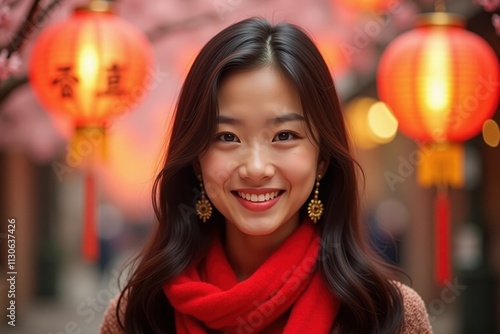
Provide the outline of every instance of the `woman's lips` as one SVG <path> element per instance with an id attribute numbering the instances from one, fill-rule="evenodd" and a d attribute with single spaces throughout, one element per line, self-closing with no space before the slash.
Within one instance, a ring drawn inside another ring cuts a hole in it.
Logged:
<path id="1" fill-rule="evenodd" d="M 246 195 L 248 198 L 248 194 L 257 195 L 250 199 L 258 199 L 258 195 L 254 192 L 236 191 L 232 192 L 235 197 L 240 204 L 245 208 L 252 211 L 264 211 L 269 209 L 277 203 L 281 196 L 284 191 L 274 190 L 265 192 L 259 191 L 260 195 L 264 195 L 264 201 L 254 201 L 245 199 L 240 196 L 240 194 Z M 277 196 L 271 199 L 273 193 L 278 192 Z M 270 195 L 268 200 L 265 200 L 266 194 Z"/>

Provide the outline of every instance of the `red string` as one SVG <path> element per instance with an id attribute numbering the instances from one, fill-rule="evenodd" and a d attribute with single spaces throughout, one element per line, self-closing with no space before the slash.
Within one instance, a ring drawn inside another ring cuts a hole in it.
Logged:
<path id="1" fill-rule="evenodd" d="M 96 192 L 95 177 L 92 171 L 87 171 L 85 177 L 85 198 L 84 211 L 83 234 L 83 239 L 82 250 L 84 259 L 89 262 L 95 262 L 98 258 L 99 248 L 96 227 L 96 212 L 95 208 L 96 204 Z"/>
<path id="2" fill-rule="evenodd" d="M 451 271 L 450 248 L 450 219 L 449 215 L 450 207 L 450 201 L 446 192 L 439 192 L 436 197 L 435 202 L 436 228 L 435 238 L 436 256 L 436 266 L 435 270 L 437 283 L 444 285 L 446 281 L 451 281 Z"/>

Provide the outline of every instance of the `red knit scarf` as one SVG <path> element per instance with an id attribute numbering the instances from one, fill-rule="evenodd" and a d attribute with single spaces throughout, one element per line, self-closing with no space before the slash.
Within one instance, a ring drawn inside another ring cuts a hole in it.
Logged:
<path id="1" fill-rule="evenodd" d="M 204 260 L 187 268 L 181 275 L 165 284 L 164 292 L 174 308 L 177 333 L 184 334 L 205 334 L 213 330 L 238 334 L 265 333 L 311 333 L 318 334 L 330 332 L 340 305 L 328 289 L 316 266 L 316 262 L 320 243 L 314 227 L 310 221 L 305 221 L 297 229 L 266 261 L 262 266 L 247 279 L 239 282 L 227 260 L 220 238 L 215 238 Z"/>

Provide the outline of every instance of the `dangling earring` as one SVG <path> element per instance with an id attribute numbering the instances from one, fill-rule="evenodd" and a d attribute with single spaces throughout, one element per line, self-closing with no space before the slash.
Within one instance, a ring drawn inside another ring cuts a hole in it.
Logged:
<path id="1" fill-rule="evenodd" d="M 211 217 L 212 213 L 212 206 L 208 199 L 206 197 L 201 175 L 197 175 L 200 182 L 201 194 L 201 198 L 197 201 L 196 208 L 196 212 L 200 220 L 202 220 L 204 224 Z"/>
<path id="2" fill-rule="evenodd" d="M 322 201 L 318 199 L 319 191 L 319 184 L 320 186 L 319 180 L 321 179 L 321 175 L 318 175 L 315 186 L 316 186 L 316 188 L 314 192 L 314 196 L 309 203 L 308 208 L 308 214 L 311 220 L 315 223 L 320 219 L 323 213 L 323 206 Z"/>

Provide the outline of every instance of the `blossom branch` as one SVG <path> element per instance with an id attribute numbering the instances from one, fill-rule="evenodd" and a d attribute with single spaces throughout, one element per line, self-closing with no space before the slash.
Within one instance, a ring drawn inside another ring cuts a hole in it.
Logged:
<path id="1" fill-rule="evenodd" d="M 474 0 L 477 4 L 481 5 L 484 9 L 485 10 L 489 12 L 494 12 L 500 9 L 500 0 Z M 497 34 L 498 35 L 500 35 L 500 16 L 497 12 L 492 15 L 492 24 L 494 27 Z"/>
<path id="2" fill-rule="evenodd" d="M 8 45 L 0 46 L 0 103 L 5 100 L 10 93 L 27 82 L 28 80 L 26 75 L 19 78 L 8 78 L 14 74 L 18 74 L 21 66 L 21 61 L 18 53 L 24 44 L 35 31 L 40 28 L 49 15 L 63 0 L 54 0 L 42 9 L 40 6 L 40 0 L 34 0 L 27 14 L 26 18 Z M 9 12 L 10 7 L 18 3 L 15 1 L 7 4 L 1 0 L 0 1 L 0 24 L 6 22 L 1 20 L 7 18 L 1 16 L 2 13 Z M 9 10 L 3 9 L 9 6 Z"/>
<path id="3" fill-rule="evenodd" d="M 28 12 L 27 17 L 13 37 L 9 45 L 5 48 L 8 52 L 9 56 L 20 49 L 24 42 L 34 30 L 33 27 L 37 25 L 33 25 L 33 19 L 35 15 L 39 8 L 40 0 L 34 0 Z"/>

